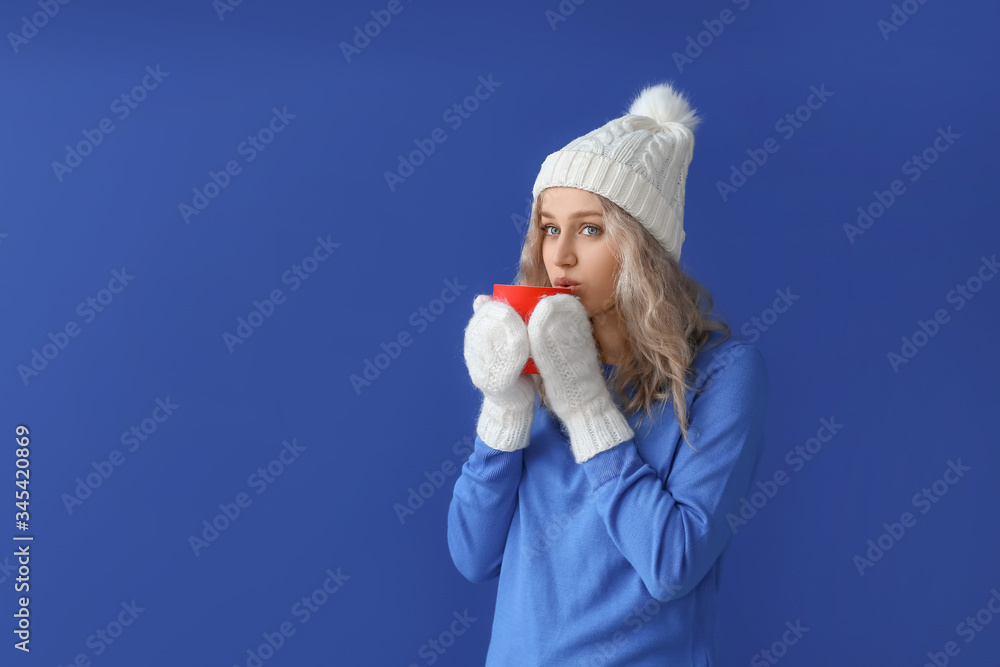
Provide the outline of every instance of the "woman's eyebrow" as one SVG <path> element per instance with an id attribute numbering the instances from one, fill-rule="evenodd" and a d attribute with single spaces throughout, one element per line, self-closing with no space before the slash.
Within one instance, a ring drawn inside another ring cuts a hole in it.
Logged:
<path id="1" fill-rule="evenodd" d="M 598 211 L 578 211 L 568 216 L 570 220 L 595 216 L 595 217 L 602 216 L 602 213 Z M 555 216 L 545 211 L 540 212 L 540 217 L 545 218 L 552 218 Z"/>

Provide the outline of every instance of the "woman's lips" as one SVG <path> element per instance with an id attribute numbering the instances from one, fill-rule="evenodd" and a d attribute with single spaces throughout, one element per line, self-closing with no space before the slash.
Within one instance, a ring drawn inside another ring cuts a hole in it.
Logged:
<path id="1" fill-rule="evenodd" d="M 559 288 L 567 288 L 571 290 L 571 294 L 576 294 L 580 286 L 577 282 L 567 277 L 557 277 L 553 282 L 553 286 Z"/>

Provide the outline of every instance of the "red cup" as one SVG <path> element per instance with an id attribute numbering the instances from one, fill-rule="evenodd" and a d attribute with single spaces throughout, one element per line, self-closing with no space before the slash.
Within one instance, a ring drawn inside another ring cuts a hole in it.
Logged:
<path id="1" fill-rule="evenodd" d="M 505 302 L 512 306 L 527 324 L 531 314 L 541 298 L 555 294 L 566 293 L 572 294 L 572 289 L 568 287 L 539 287 L 501 284 L 494 284 L 493 299 Z M 539 374 L 533 360 L 529 358 L 522 372 L 530 374 Z"/>

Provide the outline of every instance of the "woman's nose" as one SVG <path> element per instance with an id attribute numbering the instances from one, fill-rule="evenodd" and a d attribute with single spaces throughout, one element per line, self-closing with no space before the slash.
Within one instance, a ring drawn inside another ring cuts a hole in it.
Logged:
<path id="1" fill-rule="evenodd" d="M 575 261 L 575 255 L 571 240 L 564 238 L 559 238 L 556 245 L 555 260 L 558 265 L 572 265 Z"/>

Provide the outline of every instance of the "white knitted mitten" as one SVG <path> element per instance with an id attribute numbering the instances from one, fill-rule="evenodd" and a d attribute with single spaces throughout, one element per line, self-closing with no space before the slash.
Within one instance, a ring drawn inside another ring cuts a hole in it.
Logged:
<path id="1" fill-rule="evenodd" d="M 484 294 L 477 296 L 473 303 L 474 314 L 465 330 L 464 357 L 472 381 L 483 394 L 484 399 L 477 423 L 477 435 L 491 448 L 503 451 L 513 451 L 527 447 L 537 394 L 533 380 L 521 372 L 529 357 L 529 341 L 526 327 L 522 318 L 510 305 Z"/>
<path id="2" fill-rule="evenodd" d="M 545 390 L 553 409 L 565 425 L 576 462 L 582 463 L 599 453 L 633 437 L 634 432 L 614 402 L 604 377 L 593 337 L 592 328 L 584 307 L 577 297 L 569 294 L 557 294 L 542 298 L 535 308 L 527 326 L 532 357 L 544 381 Z"/>

